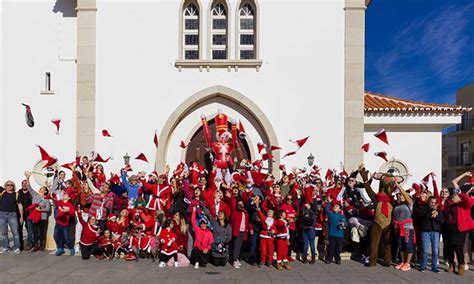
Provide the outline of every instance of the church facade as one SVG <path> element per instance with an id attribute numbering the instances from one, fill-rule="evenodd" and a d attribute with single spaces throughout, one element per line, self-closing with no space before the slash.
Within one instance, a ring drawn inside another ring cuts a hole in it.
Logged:
<path id="1" fill-rule="evenodd" d="M 240 150 L 232 154 L 235 161 L 261 159 L 256 146 L 258 142 L 284 148 L 273 153 L 273 161 L 266 161 L 264 167 L 278 176 L 278 165 L 305 167 L 310 152 L 320 167 L 352 170 L 364 161 L 371 170 L 378 170 L 385 161 L 373 155 L 373 151 L 385 151 L 410 173 L 413 181 L 419 180 L 429 171 L 441 172 L 441 128 L 460 122 L 464 108 L 406 101 L 364 91 L 365 13 L 370 0 L 300 1 L 240 0 L 160 0 L 138 1 L 74 0 L 45 0 L 29 2 L 7 0 L 0 2 L 1 21 L 1 51 L 0 178 L 19 181 L 24 170 L 32 168 L 39 158 L 36 144 L 41 145 L 63 163 L 74 161 L 76 151 L 85 156 L 94 150 L 105 157 L 111 155 L 116 158 L 108 162 L 107 170 L 118 171 L 123 165 L 123 157 L 127 152 L 131 157 L 134 170 L 161 171 L 167 163 L 173 167 L 181 161 L 203 160 L 206 150 L 200 116 L 206 115 L 211 131 L 215 130 L 214 118 L 220 109 L 232 120 L 241 121 L 248 136 L 239 140 Z M 306 137 L 311 136 L 297 154 L 283 159 L 284 154 L 295 150 L 295 145 L 289 141 Z M 384 127 L 389 135 L 390 145 L 382 144 L 373 139 L 373 133 Z M 35 127 L 25 125 L 23 103 L 30 106 L 35 120 Z M 62 120 L 58 136 L 51 122 L 56 116 Z M 149 163 L 132 160 L 142 151 L 148 157 Z M 364 153 L 360 147 L 367 142 L 371 144 L 370 152 Z M 113 137 L 104 137 L 101 133 L 105 128 Z M 186 149 L 179 147 L 181 141 L 190 144 Z M 158 139 L 158 148 L 152 141 L 156 132 Z"/>

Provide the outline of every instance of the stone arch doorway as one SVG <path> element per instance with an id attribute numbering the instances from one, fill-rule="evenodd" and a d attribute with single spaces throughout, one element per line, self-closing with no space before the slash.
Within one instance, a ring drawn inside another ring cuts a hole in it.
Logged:
<path id="1" fill-rule="evenodd" d="M 190 162 L 197 161 L 200 165 L 205 165 L 208 172 L 211 168 L 209 156 L 208 147 L 204 135 L 203 127 L 201 126 L 195 131 L 190 140 L 188 147 L 186 148 L 185 159 L 186 164 L 190 165 Z M 231 157 L 234 162 L 240 163 L 241 159 L 251 160 L 250 148 L 246 139 L 237 139 L 239 147 L 232 152 Z M 210 133 L 216 133 L 216 128 L 214 118 L 208 121 Z M 229 123 L 228 128 L 231 129 L 231 123 Z"/>
<path id="2" fill-rule="evenodd" d="M 174 131 L 183 119 L 193 112 L 209 104 L 218 103 L 226 106 L 236 111 L 248 121 L 255 129 L 264 144 L 271 145 L 279 145 L 276 134 L 272 125 L 261 109 L 252 101 L 238 91 L 222 86 L 219 85 L 204 89 L 196 93 L 187 99 L 177 107 L 171 116 L 169 117 L 160 133 L 159 140 L 160 142 L 156 154 L 156 163 L 155 168 L 158 172 L 162 172 L 166 164 L 170 142 Z M 273 163 L 269 164 L 269 171 L 273 173 L 276 177 L 279 177 L 280 154 L 276 151 L 274 153 Z M 251 153 L 250 154 L 253 158 L 255 155 Z"/>

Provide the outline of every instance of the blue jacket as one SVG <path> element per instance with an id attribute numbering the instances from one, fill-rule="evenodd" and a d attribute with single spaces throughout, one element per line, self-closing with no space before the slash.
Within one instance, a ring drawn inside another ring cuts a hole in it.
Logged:
<path id="1" fill-rule="evenodd" d="M 329 229 L 329 234 L 330 236 L 339 237 L 343 237 L 344 235 L 344 230 L 341 230 L 338 226 L 342 219 L 344 222 L 345 226 L 347 226 L 347 222 L 346 219 L 342 213 L 336 213 L 331 211 L 330 208 L 330 204 L 328 201 L 325 208 L 325 211 L 328 217 Z"/>
<path id="2" fill-rule="evenodd" d="M 136 200 L 138 196 L 140 186 L 138 183 L 135 185 L 131 185 L 128 181 L 126 170 L 121 173 L 121 178 L 123 183 L 123 187 L 127 190 L 128 194 L 128 198 L 129 200 L 131 199 Z"/>

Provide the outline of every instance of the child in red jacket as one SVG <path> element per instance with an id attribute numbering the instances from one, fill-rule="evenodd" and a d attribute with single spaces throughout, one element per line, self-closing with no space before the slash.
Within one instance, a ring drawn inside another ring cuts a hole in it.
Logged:
<path id="1" fill-rule="evenodd" d="M 65 254 L 64 247 L 65 243 L 67 244 L 70 251 L 70 255 L 73 256 L 75 253 L 74 244 L 70 236 L 69 231 L 70 223 L 70 219 L 75 213 L 74 207 L 70 200 L 69 194 L 67 192 L 63 192 L 61 199 L 58 199 L 56 194 L 52 192 L 52 197 L 55 202 L 55 205 L 57 209 L 56 217 L 56 224 L 54 230 L 54 239 L 56 243 L 57 249 L 55 255 L 58 256 Z"/>
<path id="2" fill-rule="evenodd" d="M 160 262 L 159 267 L 165 267 L 167 262 L 173 257 L 174 259 L 174 263 L 175 267 L 179 267 L 178 260 L 178 248 L 176 240 L 177 236 L 173 230 L 174 226 L 174 222 L 168 219 L 164 223 L 164 229 L 162 229 L 159 236 L 159 240 L 161 244 L 161 249 L 159 258 Z"/>
<path id="3" fill-rule="evenodd" d="M 205 268 L 209 260 L 209 256 L 211 247 L 214 240 L 213 233 L 208 227 L 209 223 L 207 219 L 203 218 L 199 219 L 199 226 L 197 225 L 196 220 L 196 207 L 193 207 L 190 221 L 194 230 L 195 236 L 193 249 L 191 253 L 190 262 L 196 270 L 200 266 Z"/>
<path id="4" fill-rule="evenodd" d="M 286 219 L 286 215 L 285 211 L 281 210 L 277 213 L 276 230 L 276 236 L 277 258 L 277 270 L 283 270 L 283 268 L 290 270 L 292 269 L 288 263 L 288 253 L 289 233 L 288 222 Z"/>
<path id="5" fill-rule="evenodd" d="M 99 229 L 97 225 L 97 221 L 95 216 L 90 216 L 87 223 L 82 217 L 82 210 L 76 212 L 77 218 L 83 227 L 80 240 L 81 255 L 83 260 L 89 259 L 91 254 L 95 253 L 98 247 L 97 243 L 99 235 Z"/>
<path id="6" fill-rule="evenodd" d="M 95 253 L 96 257 L 99 259 L 103 259 L 104 257 L 110 260 L 112 260 L 114 256 L 114 242 L 111 231 L 109 229 L 105 229 L 107 230 L 104 230 L 104 235 L 99 237 L 98 240 L 98 248 Z"/>
<path id="7" fill-rule="evenodd" d="M 257 212 L 259 218 L 262 224 L 262 229 L 260 233 L 260 262 L 258 265 L 259 267 L 263 267 L 264 263 L 267 267 L 271 267 L 273 261 L 274 251 L 274 235 L 276 231 L 276 223 L 273 217 L 274 213 L 271 209 L 267 211 L 267 216 L 264 215 L 259 208 Z"/>

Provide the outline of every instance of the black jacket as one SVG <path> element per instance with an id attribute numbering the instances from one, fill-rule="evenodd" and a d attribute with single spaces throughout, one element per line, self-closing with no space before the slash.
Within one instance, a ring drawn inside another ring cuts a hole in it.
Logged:
<path id="1" fill-rule="evenodd" d="M 444 213 L 437 209 L 438 213 L 437 217 L 436 218 L 432 218 L 431 216 L 433 209 L 430 208 L 428 204 L 422 204 L 418 209 L 416 213 L 418 221 L 419 227 L 420 232 L 440 232 L 441 230 L 441 226 L 443 223 L 445 218 L 444 217 Z"/>

